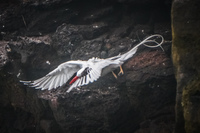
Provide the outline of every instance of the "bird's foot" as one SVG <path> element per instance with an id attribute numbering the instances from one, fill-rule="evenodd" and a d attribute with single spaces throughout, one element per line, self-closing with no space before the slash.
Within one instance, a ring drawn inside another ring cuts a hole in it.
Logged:
<path id="1" fill-rule="evenodd" d="M 112 71 L 113 76 L 117 79 L 117 75 Z"/>
<path id="2" fill-rule="evenodd" d="M 120 73 L 119 71 L 118 76 L 120 76 L 124 74 L 124 72 L 122 68 L 122 66 L 120 66 Z"/>

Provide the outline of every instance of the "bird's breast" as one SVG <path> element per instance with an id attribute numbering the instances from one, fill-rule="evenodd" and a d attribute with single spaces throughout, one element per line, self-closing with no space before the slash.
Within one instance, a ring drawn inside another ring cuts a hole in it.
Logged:
<path id="1" fill-rule="evenodd" d="M 103 76 L 109 73 L 109 72 L 113 71 L 121 65 L 114 64 L 110 64 L 112 65 L 106 66 L 106 67 L 102 69 L 102 74 L 101 75 Z"/>

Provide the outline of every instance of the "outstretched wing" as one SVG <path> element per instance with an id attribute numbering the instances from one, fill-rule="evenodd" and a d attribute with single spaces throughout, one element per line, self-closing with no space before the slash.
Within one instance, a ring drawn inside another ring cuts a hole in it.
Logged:
<path id="1" fill-rule="evenodd" d="M 86 85 L 95 81 L 101 76 L 101 69 L 94 67 L 88 67 L 87 70 L 86 74 L 75 81 L 70 87 L 67 91 L 68 92 L 69 92 L 74 88 L 75 88 Z"/>
<path id="2" fill-rule="evenodd" d="M 69 92 L 74 88 L 80 87 L 86 85 L 95 81 L 102 75 L 102 69 L 112 64 L 116 64 L 120 61 L 115 62 L 117 61 L 109 60 L 109 59 L 107 60 L 101 60 L 93 64 L 94 63 L 89 64 L 89 66 L 88 66 L 86 74 L 81 77 L 74 82 L 67 91 L 68 92 Z"/>
<path id="3" fill-rule="evenodd" d="M 54 88 L 56 88 L 63 85 L 64 84 L 79 70 L 80 70 L 85 62 L 86 61 L 69 61 L 61 64 L 55 69 L 49 73 L 45 76 L 39 79 L 32 81 L 19 81 L 26 85 L 30 85 L 32 87 L 36 87 L 34 88 L 44 90 L 46 89 L 50 90 Z"/>

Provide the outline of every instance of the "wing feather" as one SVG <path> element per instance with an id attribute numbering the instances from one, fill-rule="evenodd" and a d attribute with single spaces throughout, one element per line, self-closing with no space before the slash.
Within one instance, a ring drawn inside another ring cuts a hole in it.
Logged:
<path id="1" fill-rule="evenodd" d="M 53 87 L 55 83 L 54 83 L 56 76 L 53 76 L 50 82 L 51 82 L 51 83 L 48 88 L 48 90 L 54 89 L 53 88 Z M 42 89 L 43 91 L 43 88 Z"/>
<path id="2" fill-rule="evenodd" d="M 86 79 L 84 75 L 83 80 L 83 84 L 81 85 L 85 85 L 86 83 Z"/>
<path id="3" fill-rule="evenodd" d="M 41 78 L 41 81 L 37 82 L 33 82 L 31 86 L 32 87 L 37 87 L 34 89 L 41 89 L 41 87 L 46 80 L 44 79 L 46 78 Z"/>
<path id="4" fill-rule="evenodd" d="M 43 87 L 47 84 L 50 79 L 50 77 L 47 77 L 44 81 L 40 83 L 40 86 L 44 88 L 46 87 Z"/>
<path id="5" fill-rule="evenodd" d="M 65 83 L 64 80 L 64 74 L 61 74 L 60 79 L 59 86 L 61 86 Z"/>
<path id="6" fill-rule="evenodd" d="M 49 86 L 51 82 L 48 82 L 52 79 L 51 78 L 50 76 L 47 81 L 46 79 L 46 83 L 43 87 L 44 89 L 48 89 Z"/>
<path id="7" fill-rule="evenodd" d="M 86 85 L 90 82 L 89 79 L 88 75 L 84 76 L 86 77 L 86 84 L 85 82 Z"/>
<path id="8" fill-rule="evenodd" d="M 45 82 L 45 77 L 43 77 L 37 80 L 33 81 L 32 86 L 39 86 L 44 80 Z"/>
<path id="9" fill-rule="evenodd" d="M 92 82 L 95 80 L 93 79 L 97 77 L 95 75 L 94 72 L 89 73 L 91 74 L 91 82 Z"/>
<path id="10" fill-rule="evenodd" d="M 82 68 L 85 63 L 85 61 L 80 61 L 81 60 L 77 61 L 70 61 L 60 64 L 57 68 L 50 72 L 45 76 L 36 80 L 32 81 L 19 81 L 21 82 L 32 87 L 35 87 L 35 89 L 39 89 L 43 90 L 47 89 L 50 90 L 54 88 L 56 88 L 63 85 L 64 84 L 80 69 Z"/>
<path id="11" fill-rule="evenodd" d="M 59 83 L 58 84 L 59 80 L 59 77 L 61 76 L 56 76 L 55 79 L 54 87 L 52 88 L 57 88 Z"/>
<path id="12" fill-rule="evenodd" d="M 88 77 L 89 82 L 92 82 L 91 74 L 89 72 Z"/>
<path id="13" fill-rule="evenodd" d="M 79 78 L 73 85 L 75 87 L 79 87 L 77 85 L 80 80 Z"/>
<path id="14" fill-rule="evenodd" d="M 112 64 L 118 64 L 119 61 L 115 62 L 115 60 L 112 60 L 108 59 L 106 60 L 100 60 L 94 63 L 88 63 L 87 65 L 89 66 L 86 66 L 90 68 L 88 70 L 90 71 L 84 76 L 80 77 L 77 81 L 77 83 L 75 80 L 74 85 L 73 83 L 67 91 L 68 92 L 69 92 L 74 88 L 86 85 L 95 81 L 101 76 L 102 72 L 102 70 L 103 68 Z M 79 83 L 78 81 L 79 79 Z"/>
<path id="15" fill-rule="evenodd" d="M 81 86 L 81 79 L 80 79 L 76 82 L 78 82 L 77 85 L 77 86 Z"/>
<path id="16" fill-rule="evenodd" d="M 81 78 L 81 84 L 83 84 L 83 78 Z"/>
<path id="17" fill-rule="evenodd" d="M 63 83 L 66 83 L 68 80 L 67 76 L 65 74 L 63 77 Z"/>
<path id="18" fill-rule="evenodd" d="M 90 70 L 87 75 L 81 77 L 71 85 L 69 89 L 66 91 L 69 92 L 74 88 L 75 88 L 86 85 L 95 81 L 101 76 L 101 72 L 102 68 L 98 68 L 95 66 L 90 66 L 89 69 Z"/>

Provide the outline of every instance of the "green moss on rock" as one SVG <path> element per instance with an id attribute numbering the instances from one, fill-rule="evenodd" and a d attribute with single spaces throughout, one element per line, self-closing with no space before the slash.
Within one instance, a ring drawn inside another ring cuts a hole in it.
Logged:
<path id="1" fill-rule="evenodd" d="M 200 27 L 199 29 L 200 21 L 200 15 L 197 13 L 200 12 L 200 5 L 198 0 L 189 1 L 183 0 L 174 0 L 172 8 L 172 33 L 173 41 L 172 52 L 173 62 L 175 67 L 175 71 L 177 82 L 177 96 L 176 101 L 177 99 L 176 108 L 176 128 L 175 132 L 180 133 L 178 132 L 196 133 L 200 131 L 200 75 L 199 77 L 200 69 Z"/>
<path id="2" fill-rule="evenodd" d="M 183 105 L 184 109 L 185 127 L 186 131 L 192 133 L 198 133 L 200 130 L 200 104 L 199 106 L 200 100 L 200 78 L 197 78 L 192 81 L 190 81 L 184 89 L 183 94 Z"/>

